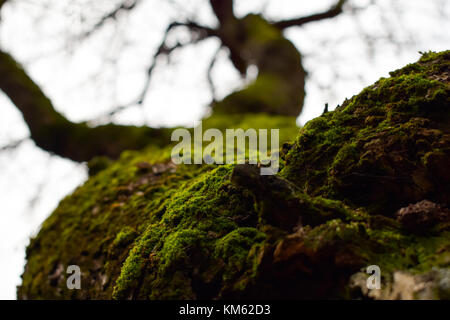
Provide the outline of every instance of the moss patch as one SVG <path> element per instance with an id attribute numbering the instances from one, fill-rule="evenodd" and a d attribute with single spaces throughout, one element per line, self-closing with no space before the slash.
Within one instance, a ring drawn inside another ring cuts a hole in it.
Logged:
<path id="1" fill-rule="evenodd" d="M 19 298 L 176 299 L 263 298 L 352 298 L 361 296 L 348 288 L 348 282 L 352 275 L 373 264 L 380 265 L 384 287 L 393 282 L 395 271 L 406 271 L 417 276 L 435 270 L 448 270 L 450 266 L 450 224 L 444 216 L 449 205 L 450 122 L 449 117 L 449 52 L 425 54 L 419 62 L 393 72 L 391 78 L 380 80 L 336 109 L 307 123 L 294 141 L 282 146 L 283 170 L 277 176 L 261 176 L 257 167 L 250 165 L 174 165 L 170 160 L 170 148 L 150 148 L 142 152 L 125 152 L 118 161 L 96 164 L 89 180 L 64 200 L 45 222 L 36 238 L 32 239 L 27 250 L 27 264 L 18 293 Z M 264 114 L 226 115 L 218 113 L 205 121 L 204 127 L 284 128 L 283 141 L 295 138 L 297 131 L 292 118 Z M 425 199 L 435 202 L 442 218 L 419 233 L 412 233 L 395 218 L 398 209 Z M 65 268 L 70 264 L 78 264 L 82 271 L 82 290 L 69 291 L 65 285 Z"/>
<path id="2" fill-rule="evenodd" d="M 402 206 L 420 201 L 425 198 L 448 204 L 449 187 L 448 156 L 450 148 L 449 123 L 450 88 L 448 75 L 449 69 L 449 52 L 425 54 L 418 63 L 393 72 L 391 78 L 380 80 L 343 104 L 334 112 L 328 113 L 307 123 L 302 129 L 286 159 L 286 166 L 281 175 L 294 183 L 308 194 L 343 200 L 347 202 L 389 215 Z M 435 178 L 438 171 L 441 175 L 440 179 Z"/>

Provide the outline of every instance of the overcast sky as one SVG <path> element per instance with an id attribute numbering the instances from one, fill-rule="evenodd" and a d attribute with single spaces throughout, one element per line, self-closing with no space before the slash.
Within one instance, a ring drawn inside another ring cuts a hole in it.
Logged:
<path id="1" fill-rule="evenodd" d="M 106 5 L 112 5 L 118 1 L 56 0 L 17 0 L 11 5 L 4 6 L 0 28 L 0 44 L 3 49 L 12 52 L 52 100 L 56 108 L 73 121 L 106 120 L 98 117 L 114 106 L 132 101 L 142 88 L 146 68 L 151 62 L 150 58 L 161 40 L 163 31 L 173 17 L 191 17 L 194 13 L 203 24 L 215 24 L 205 0 L 177 0 L 175 6 L 164 0 L 145 0 L 139 9 L 115 24 L 108 25 L 91 38 L 72 47 L 68 39 L 88 26 L 90 21 L 101 13 Z M 378 0 L 379 6 L 370 6 L 360 13 L 358 21 L 346 15 L 332 20 L 311 24 L 301 29 L 291 29 L 286 34 L 304 55 L 304 65 L 309 73 L 305 108 L 298 120 L 299 125 L 321 114 L 325 103 L 329 103 L 332 108 L 383 76 L 388 76 L 388 72 L 418 59 L 418 51 L 449 49 L 450 5 L 445 0 Z M 0 153 L 0 299 L 13 299 L 23 270 L 25 247 L 30 236 L 37 232 L 41 223 L 57 205 L 59 201 L 87 179 L 85 166 L 44 153 L 28 140 L 13 150 Z M 206 79 L 206 72 L 211 58 L 220 43 L 212 38 L 199 45 L 176 52 L 170 66 L 163 63 L 156 69 L 144 107 L 132 108 L 114 117 L 113 122 L 155 126 L 193 125 L 193 121 L 201 118 L 211 98 Z M 239 15 L 262 10 L 272 19 L 307 14 L 327 8 L 333 1 L 326 0 L 308 1 L 284 0 L 236 0 L 236 11 Z M 0 93 L 0 147 L 28 136 L 28 130 L 20 114 L 4 95 Z M 213 79 L 221 98 L 243 84 L 227 58 L 226 52 L 222 52 L 213 71 Z M 363 37 L 364 33 L 375 37 L 373 57 Z M 391 32 L 405 45 L 399 47 L 391 44 L 386 36 Z M 76 3 L 88 3 L 90 11 L 82 11 Z M 173 41 L 187 36 L 181 31 L 174 34 Z M 351 3 L 363 6 L 373 1 L 357 0 Z M 394 3 L 398 10 L 391 10 Z"/>

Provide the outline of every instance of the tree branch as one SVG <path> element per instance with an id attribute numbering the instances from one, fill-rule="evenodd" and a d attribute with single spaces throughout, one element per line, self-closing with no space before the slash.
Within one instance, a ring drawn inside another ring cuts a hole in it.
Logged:
<path id="1" fill-rule="evenodd" d="M 0 0 L 0 8 L 1 10 L 2 6 L 9 0 Z"/>
<path id="2" fill-rule="evenodd" d="M 346 4 L 347 0 L 339 0 L 336 4 L 326 11 L 321 13 L 315 14 L 308 16 L 292 19 L 284 20 L 276 22 L 272 22 L 272 25 L 281 30 L 291 27 L 296 26 L 301 26 L 307 23 L 326 19 L 335 17 L 343 12 L 343 6 Z"/>
<path id="3" fill-rule="evenodd" d="M 39 87 L 27 74 L 21 65 L 17 63 L 11 55 L 0 50 L 0 88 L 10 99 L 21 112 L 30 130 L 32 140 L 41 148 L 47 151 L 79 162 L 88 161 L 94 157 L 102 155 L 113 158 L 117 158 L 123 150 L 134 149 L 140 149 L 150 144 L 163 146 L 170 143 L 170 129 L 157 129 L 145 127 L 125 126 L 110 124 L 91 128 L 85 123 L 74 123 L 70 121 L 54 109 L 52 103 Z"/>
<path id="4" fill-rule="evenodd" d="M 110 20 L 114 20 L 118 18 L 116 17 L 122 12 L 128 12 L 132 10 L 139 4 L 140 0 L 125 0 L 110 12 L 101 17 L 94 25 L 91 29 L 83 33 L 80 37 L 82 39 L 89 37 L 92 33 L 101 28 Z"/>
<path id="5" fill-rule="evenodd" d="M 220 45 L 214 54 L 212 59 L 208 67 L 207 76 L 208 83 L 210 90 L 212 98 L 212 104 L 217 103 L 216 90 L 213 79 L 212 78 L 212 71 L 215 65 L 219 54 L 223 48 L 222 45 Z"/>
<path id="6" fill-rule="evenodd" d="M 26 138 L 25 138 L 11 142 L 1 147 L 0 148 L 0 152 L 13 150 L 16 149 L 24 142 L 28 139 L 30 138 L 28 137 Z"/>
<path id="7" fill-rule="evenodd" d="M 127 108 L 133 106 L 142 105 L 149 89 L 152 75 L 157 63 L 157 58 L 161 56 L 169 56 L 174 51 L 185 46 L 198 43 L 203 40 L 216 35 L 216 30 L 196 24 L 195 22 L 173 22 L 167 27 L 160 45 L 152 58 L 153 58 L 152 64 L 148 67 L 146 80 L 143 89 L 135 100 L 130 103 L 116 107 L 109 111 L 104 117 L 110 117 Z M 190 30 L 193 37 L 190 41 L 183 43 L 178 42 L 172 46 L 167 46 L 167 40 L 171 31 L 178 27 L 185 27 Z"/>
<path id="8" fill-rule="evenodd" d="M 224 25 L 227 21 L 235 19 L 235 17 L 233 9 L 233 0 L 210 0 L 210 4 L 212 8 L 214 13 L 218 19 L 221 25 Z"/>

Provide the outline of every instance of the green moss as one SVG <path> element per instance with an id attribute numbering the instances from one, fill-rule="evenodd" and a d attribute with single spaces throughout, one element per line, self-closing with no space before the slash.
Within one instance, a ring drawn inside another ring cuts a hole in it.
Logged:
<path id="1" fill-rule="evenodd" d="M 214 112 L 219 113 L 229 114 L 257 112 L 263 112 L 271 114 L 278 114 L 283 113 L 279 110 L 285 110 L 286 105 L 289 104 L 287 88 L 284 81 L 273 75 L 269 74 L 263 74 L 256 79 L 256 80 L 243 90 L 235 92 L 229 95 L 223 100 L 214 106 Z"/>
<path id="2" fill-rule="evenodd" d="M 141 152 L 125 151 L 116 162 L 101 158 L 91 162 L 91 178 L 70 196 L 63 200 L 53 215 L 43 225 L 40 234 L 32 240 L 28 249 L 27 275 L 23 279 L 22 291 L 29 297 L 49 297 L 56 298 L 73 293 L 63 288 L 62 292 L 53 288 L 64 282 L 65 274 L 58 274 L 56 282 L 37 283 L 35 279 L 42 279 L 44 274 L 53 274 L 59 265 L 78 264 L 82 270 L 90 270 L 92 264 L 104 264 L 108 263 L 106 267 L 91 273 L 90 277 L 107 279 L 106 283 L 83 291 L 80 297 L 91 297 L 102 298 L 111 297 L 114 289 L 114 297 L 128 297 L 128 288 L 139 283 L 143 267 L 147 265 L 149 246 L 157 244 L 160 251 L 164 244 L 164 239 L 173 233 L 182 233 L 186 229 L 193 228 L 199 232 L 207 232 L 223 236 L 239 225 L 232 220 L 247 214 L 253 205 L 251 199 L 243 203 L 244 196 L 232 186 L 228 179 L 233 166 L 219 167 L 210 175 L 215 166 L 185 165 L 176 166 L 170 162 L 171 147 L 163 148 L 151 147 Z M 293 118 L 280 116 L 271 119 L 266 116 L 249 114 L 245 117 L 225 118 L 212 117 L 205 121 L 205 128 L 216 127 L 222 130 L 233 127 L 282 128 L 281 135 L 284 141 L 294 137 L 298 129 Z M 145 297 L 158 296 L 156 291 L 146 290 Z M 217 215 L 217 208 L 223 208 L 223 214 Z M 156 278 L 155 286 L 164 281 Z M 40 254 L 31 256 L 37 250 Z"/>
<path id="3" fill-rule="evenodd" d="M 261 16 L 253 14 L 248 14 L 244 19 L 245 24 L 247 28 L 249 36 L 253 41 L 257 41 L 261 44 L 280 39 L 282 36 L 282 32 L 272 26 L 265 20 Z"/>
<path id="4" fill-rule="evenodd" d="M 27 248 L 27 264 L 18 294 L 20 298 L 175 299 L 264 298 L 327 298 L 350 297 L 346 285 L 351 275 L 373 264 L 380 265 L 385 285 L 393 282 L 393 273 L 399 270 L 417 274 L 428 273 L 432 268 L 450 269 L 450 244 L 449 223 L 444 221 L 421 235 L 411 234 L 395 219 L 394 213 L 403 206 L 428 199 L 448 208 L 450 177 L 448 167 L 450 150 L 449 127 L 449 83 L 443 75 L 448 69 L 449 52 L 427 54 L 417 63 L 394 72 L 390 79 L 382 79 L 331 112 L 313 120 L 299 130 L 291 116 L 272 116 L 266 113 L 223 114 L 217 113 L 204 121 L 203 128 L 281 128 L 280 139 L 285 143 L 297 135 L 294 142 L 284 144 L 281 152 L 283 169 L 278 176 L 260 176 L 258 167 L 247 165 L 174 165 L 170 160 L 170 148 L 151 147 L 140 152 L 126 151 L 117 161 L 99 165 L 88 181 L 63 200 Z M 65 286 L 65 266 L 78 264 L 83 272 L 82 290 L 70 291 Z M 271 42 L 274 35 L 268 34 L 259 40 Z"/>
<path id="5" fill-rule="evenodd" d="M 255 250 L 252 251 L 253 246 L 261 246 L 266 238 L 266 234 L 261 232 L 255 228 L 239 228 L 234 230 L 219 240 L 215 245 L 214 256 L 224 261 L 225 267 L 223 278 L 224 281 L 228 281 L 236 276 L 236 274 L 240 274 L 242 270 L 248 270 L 253 272 L 252 268 L 253 266 L 253 260 L 251 253 L 255 254 Z M 242 283 L 238 285 L 242 287 Z"/>
<path id="6" fill-rule="evenodd" d="M 210 277 L 209 270 L 201 270 L 202 266 L 220 265 L 220 261 L 215 263 L 210 255 L 220 249 L 214 249 L 218 246 L 221 247 L 239 225 L 235 220 L 244 215 L 251 215 L 253 203 L 251 198 L 228 181 L 233 167 L 229 165 L 219 167 L 191 182 L 188 188 L 181 187 L 179 192 L 174 195 L 171 202 L 166 206 L 158 224 L 150 226 L 130 253 L 118 279 L 114 292 L 114 297 L 119 298 L 127 297 L 134 288 L 140 276 L 144 261 L 151 267 L 156 276 L 153 281 L 148 281 L 144 290 L 138 294 L 142 297 L 147 297 L 159 298 L 172 296 L 171 290 L 177 290 L 178 288 L 171 289 L 171 280 L 174 269 L 181 269 L 187 278 L 194 267 L 200 268 L 198 276 L 201 282 Z M 218 275 L 224 271 L 225 266 L 215 271 Z M 154 253 L 155 257 L 149 260 L 148 256 Z M 216 245 L 215 240 L 225 238 Z M 189 288 L 189 295 L 193 294 L 193 289 Z M 187 289 L 190 283 L 186 283 Z"/>
<path id="7" fill-rule="evenodd" d="M 131 228 L 127 226 L 122 229 L 117 235 L 112 244 L 116 247 L 127 245 L 133 241 L 136 237 L 136 231 Z"/>
<path id="8" fill-rule="evenodd" d="M 213 106 L 214 112 L 224 114 L 263 113 L 296 117 L 302 110 L 304 98 L 304 82 L 306 73 L 302 66 L 300 54 L 294 45 L 283 36 L 282 32 L 260 16 L 251 13 L 239 21 L 239 36 L 242 40 L 240 51 L 246 53 L 245 57 L 239 57 L 240 61 L 245 66 L 238 66 L 239 70 L 244 73 L 249 65 L 255 65 L 258 70 L 258 76 L 253 82 L 242 89 L 227 96 Z M 245 37 L 240 37 L 245 29 Z M 276 55 L 277 59 L 273 59 Z"/>

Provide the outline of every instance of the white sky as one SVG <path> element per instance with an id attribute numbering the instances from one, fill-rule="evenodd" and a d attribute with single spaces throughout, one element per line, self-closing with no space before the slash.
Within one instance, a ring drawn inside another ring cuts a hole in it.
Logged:
<path id="1" fill-rule="evenodd" d="M 5 5 L 0 28 L 0 45 L 11 52 L 24 64 L 34 80 L 38 82 L 52 100 L 57 109 L 73 121 L 93 120 L 113 106 L 131 101 L 141 89 L 150 57 L 161 40 L 162 33 L 170 19 L 181 14 L 191 16 L 194 12 L 205 25 L 214 23 L 208 7 L 203 5 L 205 0 L 178 0 L 179 10 L 162 0 L 145 0 L 140 9 L 120 21 L 116 26 L 108 25 L 102 31 L 85 42 L 71 49 L 66 40 L 88 25 L 80 22 L 80 11 L 74 3 L 90 3 L 86 19 L 97 17 L 106 4 L 111 5 L 118 1 L 58 0 L 16 0 L 17 5 Z M 299 124 L 321 114 L 326 101 L 333 107 L 391 71 L 417 59 L 420 51 L 449 49 L 450 7 L 444 0 L 379 0 L 380 7 L 371 6 L 360 15 L 361 27 L 347 15 L 331 20 L 311 24 L 301 29 L 288 30 L 287 35 L 304 55 L 304 64 L 310 75 L 307 85 L 307 98 Z M 0 153 L 0 299 L 15 299 L 16 286 L 20 283 L 20 275 L 23 271 L 25 247 L 30 236 L 36 233 L 41 223 L 57 205 L 60 200 L 86 179 L 85 166 L 44 153 L 28 140 L 15 150 Z M 144 108 L 132 108 L 113 118 L 116 123 L 146 124 L 154 126 L 190 125 L 202 116 L 211 98 L 206 80 L 206 71 L 210 60 L 218 45 L 217 40 L 208 40 L 198 46 L 187 48 L 173 55 L 173 65 L 161 64 L 154 74 Z M 285 0 L 236 0 L 236 12 L 241 15 L 263 8 L 268 17 L 273 19 L 308 14 L 328 7 L 333 1 L 327 0 L 307 1 Z M 0 147 L 28 135 L 28 130 L 20 114 L 4 95 L 0 93 Z M 213 73 L 219 96 L 224 96 L 243 84 L 223 51 Z M 383 37 L 374 43 L 376 50 L 371 60 L 360 36 L 363 32 L 379 36 L 385 34 L 387 25 L 391 26 L 397 37 L 404 42 L 412 34 L 416 42 L 398 50 Z M 394 3 L 399 8 L 400 16 L 390 11 Z M 379 7 L 390 24 L 379 19 Z M 372 1 L 354 0 L 354 4 L 364 5 Z M 176 32 L 175 38 L 183 38 L 186 33 Z M 49 5 L 45 15 L 42 14 L 44 3 Z"/>

